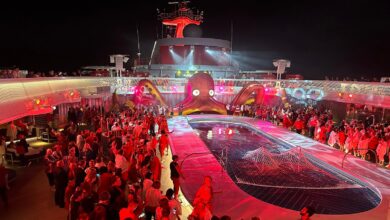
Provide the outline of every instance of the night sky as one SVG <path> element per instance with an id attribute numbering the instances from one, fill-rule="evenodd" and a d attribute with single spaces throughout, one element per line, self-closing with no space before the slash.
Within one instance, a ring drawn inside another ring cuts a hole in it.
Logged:
<path id="1" fill-rule="evenodd" d="M 289 72 L 302 74 L 306 79 L 323 79 L 325 75 L 359 77 L 363 75 L 370 77 L 390 76 L 390 4 L 385 1 L 303 1 L 299 0 L 289 1 L 242 1 L 193 0 L 191 6 L 205 11 L 205 21 L 202 25 L 203 36 L 230 40 L 230 27 L 233 20 L 234 34 L 233 47 L 234 53 L 240 55 L 242 69 L 248 70 L 259 69 L 273 69 L 272 60 L 276 58 L 291 59 L 292 67 Z M 78 2 L 66 1 L 62 3 L 55 1 L 51 4 L 35 1 L 28 3 L 17 2 L 16 5 L 0 5 L 0 68 L 17 66 L 22 69 L 46 71 L 53 69 L 59 71 L 72 71 L 87 65 L 109 65 L 109 54 L 122 53 L 135 57 L 137 52 L 136 26 L 139 25 L 142 57 L 149 57 L 160 26 L 156 16 L 156 8 L 169 8 L 166 1 L 83 1 Z"/>

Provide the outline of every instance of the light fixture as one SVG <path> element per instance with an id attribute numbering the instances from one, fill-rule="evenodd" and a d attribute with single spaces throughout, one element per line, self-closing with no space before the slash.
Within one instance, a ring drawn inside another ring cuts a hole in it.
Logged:
<path id="1" fill-rule="evenodd" d="M 214 96 L 214 90 L 209 90 L 209 94 L 211 97 Z"/>

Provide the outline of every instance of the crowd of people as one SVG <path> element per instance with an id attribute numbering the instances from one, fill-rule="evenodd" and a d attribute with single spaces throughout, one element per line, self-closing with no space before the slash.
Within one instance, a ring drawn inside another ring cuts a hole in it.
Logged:
<path id="1" fill-rule="evenodd" d="M 377 162 L 384 167 L 389 162 L 390 130 L 390 124 L 387 122 L 375 122 L 374 115 L 369 115 L 361 120 L 357 119 L 334 121 L 332 110 L 325 108 L 315 108 L 311 106 L 303 107 L 293 107 L 290 105 L 281 107 L 265 106 L 245 106 L 241 108 L 233 108 L 232 113 L 238 115 L 246 115 L 267 120 L 303 135 L 305 135 L 320 142 L 354 155 L 373 162 Z"/>
<path id="2" fill-rule="evenodd" d="M 171 110 L 160 106 L 143 106 L 139 108 L 116 110 L 104 114 L 96 108 L 70 108 L 68 114 L 68 123 L 62 131 L 51 130 L 52 135 L 56 137 L 57 142 L 53 148 L 47 149 L 45 157 L 45 169 L 50 187 L 55 193 L 55 203 L 58 207 L 68 209 L 68 219 L 180 219 L 182 213 L 181 200 L 179 192 L 180 182 L 185 176 L 180 167 L 178 155 L 173 155 L 169 168 L 170 177 L 173 187 L 168 189 L 164 192 L 161 191 L 162 161 L 171 159 L 167 157 L 169 145 L 168 140 L 169 132 L 167 118 L 171 116 Z M 367 160 L 375 161 L 384 166 L 389 162 L 390 127 L 388 123 L 374 123 L 371 117 L 361 120 L 356 119 L 335 121 L 331 110 L 324 108 L 319 108 L 285 105 L 279 107 L 273 106 L 227 106 L 230 114 L 253 117 L 269 121 L 333 147 Z M 229 216 L 218 217 L 213 215 L 212 203 L 213 199 L 212 178 L 206 175 L 192 203 L 194 209 L 188 219 L 230 219 Z M 311 215 L 315 212 L 309 206 L 309 211 L 305 215 Z"/>
<path id="3" fill-rule="evenodd" d="M 16 68 L 12 69 L 0 69 L 0 79 L 9 78 L 21 78 L 23 77 L 20 70 Z"/>
<path id="4" fill-rule="evenodd" d="M 161 192 L 162 164 L 167 159 L 169 130 L 167 124 L 166 111 L 161 107 L 153 106 L 125 110 L 102 115 L 97 111 L 91 111 L 88 117 L 77 117 L 77 110 L 71 109 L 68 115 L 69 124 L 60 132 L 54 132 L 58 141 L 53 148 L 47 149 L 45 157 L 45 170 L 49 184 L 55 193 L 55 203 L 58 207 L 68 209 L 68 219 L 122 219 L 165 219 L 170 220 L 179 219 L 182 213 L 181 198 L 179 193 L 180 179 L 186 178 L 181 169 L 178 155 L 173 155 L 169 167 L 170 177 L 173 187 Z M 205 176 L 204 181 L 196 194 L 192 204 L 194 208 L 188 219 L 200 220 L 220 218 L 212 215 L 212 206 L 213 194 L 211 177 Z M 81 124 L 87 124 L 87 129 L 81 129 Z M 221 219 L 230 219 L 227 215 Z"/>

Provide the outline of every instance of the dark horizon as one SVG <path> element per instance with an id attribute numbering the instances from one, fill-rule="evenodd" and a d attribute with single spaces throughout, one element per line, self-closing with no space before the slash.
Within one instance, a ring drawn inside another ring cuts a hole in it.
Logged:
<path id="1" fill-rule="evenodd" d="M 283 58 L 291 60 L 292 65 L 288 72 L 301 74 L 307 79 L 324 79 L 325 75 L 342 78 L 347 76 L 355 78 L 389 76 L 390 70 L 389 54 L 390 48 L 390 3 L 382 2 L 329 1 L 325 3 L 309 1 L 279 1 L 275 2 L 235 1 L 215 1 L 193 0 L 190 6 L 205 11 L 205 19 L 202 25 L 203 37 L 209 37 L 230 40 L 230 27 L 233 20 L 233 51 L 246 57 L 241 63 L 242 69 L 246 70 L 265 69 L 275 69 L 272 64 L 272 59 Z M 156 13 L 156 8 L 169 9 L 167 1 L 159 0 L 147 3 L 127 1 L 74 3 L 70 2 L 51 4 L 36 2 L 4 7 L 4 11 L 0 16 L 0 27 L 3 31 L 0 35 L 0 68 L 14 66 L 24 69 L 39 71 L 47 71 L 52 69 L 58 71 L 74 71 L 82 66 L 97 65 L 109 65 L 109 55 L 120 53 L 129 54 L 132 58 L 136 58 L 137 48 L 136 26 L 139 25 L 142 57 L 149 57 L 160 26 Z"/>

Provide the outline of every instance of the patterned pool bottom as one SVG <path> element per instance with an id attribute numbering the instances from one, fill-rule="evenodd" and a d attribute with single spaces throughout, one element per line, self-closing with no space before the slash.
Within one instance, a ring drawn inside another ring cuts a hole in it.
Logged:
<path id="1" fill-rule="evenodd" d="M 238 184 L 241 189 L 252 196 L 271 204 L 294 210 L 300 210 L 306 206 L 311 206 L 315 209 L 316 213 L 323 214 L 352 214 L 367 211 L 379 205 L 380 199 L 373 191 L 367 188 L 355 188 L 333 189 L 301 189 L 281 188 L 263 187 Z"/>
<path id="2" fill-rule="evenodd" d="M 312 156 L 293 146 L 279 141 L 250 127 L 224 122 L 190 122 L 191 126 L 225 168 L 235 184 L 248 194 L 261 200 L 278 206 L 294 210 L 299 210 L 303 207 L 309 205 L 316 209 L 316 213 L 329 214 L 348 214 L 357 213 L 369 210 L 377 206 L 381 200 L 379 195 L 365 184 L 340 170 L 323 163 Z"/>

